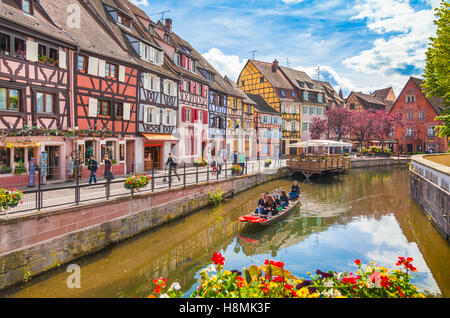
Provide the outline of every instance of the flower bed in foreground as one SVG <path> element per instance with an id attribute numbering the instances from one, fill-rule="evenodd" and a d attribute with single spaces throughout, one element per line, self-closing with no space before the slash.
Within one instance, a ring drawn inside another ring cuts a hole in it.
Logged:
<path id="1" fill-rule="evenodd" d="M 212 260 L 214 264 L 202 271 L 198 289 L 192 294 L 190 298 L 424 298 L 425 296 L 418 292 L 418 288 L 410 282 L 412 272 L 418 271 L 412 264 L 413 258 L 399 257 L 396 264 L 398 268 L 391 271 L 372 262 L 368 265 L 363 265 L 359 260 L 353 261 L 358 269 L 353 273 L 329 271 L 325 273 L 318 269 L 315 276 L 308 273 L 309 279 L 298 278 L 284 268 L 286 264 L 267 259 L 262 266 L 251 265 L 248 269 L 244 268 L 242 272 L 235 270 L 229 271 L 223 269 L 225 258 L 219 253 L 214 253 Z M 160 278 L 154 280 L 156 287 L 154 293 L 148 297 L 175 298 L 182 297 L 181 286 L 176 282 L 167 289 L 166 283 L 167 279 Z"/>

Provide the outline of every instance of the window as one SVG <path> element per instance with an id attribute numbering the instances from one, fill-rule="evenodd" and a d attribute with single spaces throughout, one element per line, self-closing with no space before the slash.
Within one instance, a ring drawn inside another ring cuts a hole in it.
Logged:
<path id="1" fill-rule="evenodd" d="M 414 113 L 412 112 L 408 112 L 407 115 L 407 119 L 410 120 L 414 119 Z"/>
<path id="2" fill-rule="evenodd" d="M 36 95 L 36 108 L 37 112 L 42 113 L 54 113 L 55 99 L 55 95 L 53 94 L 37 92 Z"/>
<path id="3" fill-rule="evenodd" d="M 174 53 L 174 62 L 177 66 L 181 66 L 181 58 L 180 54 L 176 53 Z"/>
<path id="4" fill-rule="evenodd" d="M 124 15 L 120 13 L 117 13 L 117 21 L 119 24 L 129 28 L 131 25 L 130 18 L 129 18 Z"/>
<path id="5" fill-rule="evenodd" d="M 192 110 L 190 108 L 186 108 L 184 109 L 185 113 L 185 122 L 189 123 L 192 122 Z"/>
<path id="6" fill-rule="evenodd" d="M 21 39 L 17 38 L 15 38 L 14 41 L 14 56 L 21 59 L 26 59 L 26 50 L 25 41 Z"/>
<path id="7" fill-rule="evenodd" d="M 295 92 L 291 92 L 291 95 L 294 99 L 296 97 L 295 94 Z"/>
<path id="8" fill-rule="evenodd" d="M 414 129 L 412 128 L 407 128 L 407 136 L 409 137 L 413 137 L 414 135 Z"/>
<path id="9" fill-rule="evenodd" d="M 303 111 L 303 114 L 308 114 L 309 110 L 309 107 L 308 106 L 304 106 L 302 107 Z"/>
<path id="10" fill-rule="evenodd" d="M 304 100 L 307 101 L 309 100 L 309 93 L 306 91 L 304 91 L 303 96 Z"/>
<path id="11" fill-rule="evenodd" d="M 110 115 L 110 102 L 108 101 L 103 101 L 99 100 L 98 103 L 98 109 L 97 114 L 100 116 L 105 117 L 109 117 Z"/>
<path id="12" fill-rule="evenodd" d="M 245 86 L 245 81 L 243 81 L 245 80 L 241 81 L 241 86 Z"/>
<path id="13" fill-rule="evenodd" d="M 285 93 L 284 90 L 281 90 L 281 94 L 284 98 L 285 97 Z"/>
<path id="14" fill-rule="evenodd" d="M 429 137 L 433 137 L 436 136 L 435 127 L 429 127 L 428 130 L 428 135 Z"/>
<path id="15" fill-rule="evenodd" d="M 51 48 L 49 50 L 49 59 L 51 64 L 59 65 L 59 51 L 57 49 Z"/>
<path id="16" fill-rule="evenodd" d="M 309 114 L 311 115 L 314 115 L 316 112 L 316 107 L 312 107 L 311 105 L 310 110 Z"/>
<path id="17" fill-rule="evenodd" d="M 107 154 L 108 155 L 110 160 L 113 161 L 115 160 L 115 142 L 113 141 L 107 141 L 105 147 L 105 154 Z M 102 157 L 104 158 L 104 154 Z"/>
<path id="18" fill-rule="evenodd" d="M 264 83 L 265 80 L 264 77 L 260 77 L 260 83 Z"/>
<path id="19" fill-rule="evenodd" d="M 155 107 L 147 106 L 144 109 L 144 123 L 149 124 L 155 124 L 156 122 L 156 109 Z"/>
<path id="20" fill-rule="evenodd" d="M 19 91 L 15 89 L 1 88 L 0 89 L 0 110 L 2 110 L 19 111 L 20 99 Z"/>
<path id="21" fill-rule="evenodd" d="M 85 142 L 85 146 L 83 151 L 84 153 L 84 163 L 88 163 L 90 159 L 91 155 L 95 157 L 95 141 L 91 140 L 86 140 Z M 82 157 L 83 159 L 83 156 Z"/>
<path id="22" fill-rule="evenodd" d="M 0 174 L 4 174 L 12 172 L 11 171 L 11 162 L 10 158 L 11 158 L 10 154 L 11 150 L 8 148 L 0 148 Z"/>
<path id="23" fill-rule="evenodd" d="M 415 101 L 415 96 L 407 96 L 406 98 L 406 102 L 409 103 L 414 103 Z"/>
<path id="24" fill-rule="evenodd" d="M 22 0 L 22 9 L 24 13 L 31 15 L 33 14 L 33 10 L 32 1 L 30 0 Z"/>
<path id="25" fill-rule="evenodd" d="M 2 54 L 9 55 L 10 53 L 10 36 L 6 34 L 0 33 L 0 53 Z"/>
<path id="26" fill-rule="evenodd" d="M 351 103 L 350 105 L 350 109 L 353 110 L 355 110 L 355 103 Z"/>
<path id="27" fill-rule="evenodd" d="M 117 101 L 114 105 L 114 117 L 117 119 L 122 119 L 123 117 L 123 103 L 117 103 Z"/>
<path id="28" fill-rule="evenodd" d="M 419 119 L 424 119 L 424 112 L 419 112 Z"/>
<path id="29" fill-rule="evenodd" d="M 78 55 L 77 60 L 77 69 L 79 72 L 86 73 L 87 71 L 87 57 L 83 55 Z"/>
<path id="30" fill-rule="evenodd" d="M 319 103 L 323 103 L 323 95 L 322 94 L 318 94 L 318 101 Z"/>
<path id="31" fill-rule="evenodd" d="M 106 62 L 105 65 L 105 77 L 108 78 L 113 79 L 117 79 L 117 75 L 118 69 L 117 65 L 110 63 Z"/>
<path id="32" fill-rule="evenodd" d="M 43 59 L 48 57 L 47 54 L 47 48 L 46 46 L 42 44 L 38 44 L 38 57 L 39 61 L 43 61 Z"/>

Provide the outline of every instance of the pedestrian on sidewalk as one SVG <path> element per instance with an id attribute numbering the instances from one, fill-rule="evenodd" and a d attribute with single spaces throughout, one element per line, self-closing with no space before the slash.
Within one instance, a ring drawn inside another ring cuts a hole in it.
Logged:
<path id="1" fill-rule="evenodd" d="M 236 151 L 234 151 L 233 156 L 233 165 L 236 165 L 238 160 L 238 155 Z"/>
<path id="2" fill-rule="evenodd" d="M 172 173 L 173 171 L 178 178 L 178 181 L 181 181 L 176 169 L 177 169 L 177 158 L 170 153 L 169 152 L 169 156 L 167 160 L 166 165 L 168 165 L 169 169 L 169 180 L 171 181 Z"/>
<path id="3" fill-rule="evenodd" d="M 104 178 L 106 179 L 107 183 L 109 183 L 114 179 L 114 175 L 113 175 L 111 170 L 112 166 L 112 163 L 107 154 L 105 154 L 104 159 L 105 170 L 104 173 Z"/>
<path id="4" fill-rule="evenodd" d="M 92 184 L 93 181 L 96 185 L 97 184 L 97 180 L 96 175 L 98 168 L 98 164 L 93 155 L 92 157 L 91 155 L 88 167 L 88 169 L 90 172 L 89 184 Z"/>
<path id="5" fill-rule="evenodd" d="M 222 167 L 224 163 L 224 161 L 222 157 L 222 156 L 219 155 L 217 160 L 218 172 L 217 170 L 218 175 L 220 175 L 222 170 Z"/>

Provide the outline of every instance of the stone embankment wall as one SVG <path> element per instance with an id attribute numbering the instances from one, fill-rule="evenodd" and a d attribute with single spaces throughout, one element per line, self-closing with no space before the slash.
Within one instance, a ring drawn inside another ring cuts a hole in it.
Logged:
<path id="1" fill-rule="evenodd" d="M 405 165 L 409 163 L 411 159 L 407 158 L 402 158 L 398 159 L 390 158 L 373 158 L 369 159 L 352 159 L 351 162 L 351 167 L 352 169 L 359 168 L 365 168 L 381 166 L 390 166 Z"/>
<path id="2" fill-rule="evenodd" d="M 420 206 L 427 217 L 442 235 L 450 242 L 450 167 L 427 160 L 428 155 L 418 155 L 412 157 L 410 173 L 410 193 L 412 197 Z"/>
<path id="3" fill-rule="evenodd" d="M 0 220 L 0 289 L 7 287 L 20 282 L 28 275 L 34 276 L 99 250 L 105 247 L 194 212 L 209 205 L 209 192 L 220 186 L 227 197 L 244 191 L 260 184 L 288 176 L 288 171 L 285 167 L 272 174 L 256 174 L 237 178 L 206 183 L 181 188 L 146 194 L 137 194 L 132 197 L 121 198 L 100 203 L 22 216 L 11 216 L 7 219 Z"/>

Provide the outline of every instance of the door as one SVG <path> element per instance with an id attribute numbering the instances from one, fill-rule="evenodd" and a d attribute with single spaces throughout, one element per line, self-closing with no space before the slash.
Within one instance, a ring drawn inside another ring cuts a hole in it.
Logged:
<path id="1" fill-rule="evenodd" d="M 134 141 L 127 140 L 126 143 L 126 168 L 127 174 L 135 173 L 136 172 L 142 169 L 141 167 L 135 167 L 135 151 L 134 149 L 135 145 Z"/>
<path id="2" fill-rule="evenodd" d="M 246 158 L 250 158 L 250 144 L 249 140 L 245 140 L 245 154 Z"/>
<path id="3" fill-rule="evenodd" d="M 59 179 L 60 165 L 61 165 L 60 158 L 59 146 L 47 146 L 46 145 L 45 150 L 48 156 L 47 169 L 47 177 L 46 175 L 47 180 L 55 180 Z"/>

